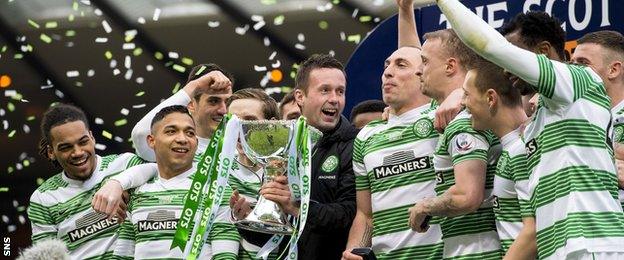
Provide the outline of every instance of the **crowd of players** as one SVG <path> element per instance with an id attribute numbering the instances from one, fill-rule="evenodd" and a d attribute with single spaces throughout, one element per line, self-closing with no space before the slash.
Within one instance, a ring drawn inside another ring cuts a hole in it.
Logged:
<path id="1" fill-rule="evenodd" d="M 154 108 L 138 122 L 131 133 L 136 152 L 103 156 L 95 154 L 95 142 L 84 113 L 78 107 L 62 104 L 51 107 L 42 118 L 41 153 L 64 170 L 42 184 L 32 195 L 28 212 L 35 243 L 52 238 L 64 241 L 72 259 L 129 259 L 182 258 L 185 251 L 170 247 L 198 163 L 226 112 L 245 120 L 295 119 L 302 115 L 324 135 L 313 148 L 311 198 L 307 224 L 299 241 L 299 259 L 363 259 L 351 250 L 369 247 L 378 259 L 624 259 L 624 215 L 619 197 L 624 178 L 617 175 L 624 152 L 618 145 L 624 141 L 624 36 L 614 31 L 596 31 L 583 36 L 568 61 L 564 50 L 565 34 L 557 19 L 537 10 L 518 15 L 497 32 L 456 0 L 440 0 L 436 2 L 453 28 L 426 33 L 422 46 L 416 30 L 412 0 L 397 0 L 399 15 L 399 47 L 385 60 L 381 91 L 386 108 L 384 119 L 369 121 L 379 116 L 384 105 L 370 101 L 355 109 L 351 119 L 357 128 L 341 115 L 345 104 L 346 78 L 342 64 L 329 55 L 313 55 L 301 64 L 295 80 L 297 88 L 278 103 L 260 89 L 243 89 L 232 93 L 233 77 L 213 63 L 194 67 L 184 88 Z M 249 215 L 259 193 L 280 205 L 287 214 L 298 216 L 300 204 L 292 200 L 285 175 L 262 185 L 262 169 L 240 150 L 217 214 L 199 259 L 254 259 L 271 236 L 236 228 L 232 223 Z M 269 259 L 279 259 L 283 244 L 265 256 Z"/>

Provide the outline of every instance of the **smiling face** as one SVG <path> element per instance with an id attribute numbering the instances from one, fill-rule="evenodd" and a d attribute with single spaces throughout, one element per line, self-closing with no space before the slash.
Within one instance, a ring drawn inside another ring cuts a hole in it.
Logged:
<path id="1" fill-rule="evenodd" d="M 210 138 L 223 117 L 227 113 L 226 104 L 226 100 L 232 94 L 216 94 L 212 95 L 204 94 L 197 99 L 193 98 L 188 107 L 197 125 L 197 130 L 199 135 L 204 138 Z"/>
<path id="2" fill-rule="evenodd" d="M 50 128 L 50 135 L 51 141 L 48 150 L 48 155 L 50 159 L 55 160 L 60 164 L 68 178 L 84 181 L 90 178 L 96 166 L 95 145 L 95 141 L 91 133 L 82 121 L 73 121 Z"/>
<path id="3" fill-rule="evenodd" d="M 477 130 L 486 130 L 490 129 L 488 122 L 492 122 L 492 113 L 490 112 L 489 103 L 486 94 L 481 92 L 476 86 L 475 83 L 478 71 L 476 70 L 470 70 L 467 74 L 464 83 L 463 87 L 464 93 L 464 97 L 462 103 L 472 115 L 471 119 L 472 127 Z"/>
<path id="4" fill-rule="evenodd" d="M 149 146 L 155 151 L 156 156 L 156 160 L 159 165 L 176 173 L 180 173 L 191 168 L 195 152 L 197 148 L 197 138 L 195 132 L 195 125 L 192 119 L 189 115 L 177 112 L 175 112 L 165 116 L 162 120 L 155 123 L 152 127 L 152 133 L 147 137 Z"/>
<path id="5" fill-rule="evenodd" d="M 608 75 L 609 68 L 607 60 L 605 56 L 611 54 L 610 51 L 597 44 L 593 43 L 584 43 L 578 45 L 575 50 L 571 58 L 571 62 L 575 64 L 585 65 L 591 68 L 602 78 L 603 82 L 609 82 Z"/>
<path id="6" fill-rule="evenodd" d="M 403 47 L 394 52 L 391 56 L 386 59 L 384 66 L 384 72 L 382 76 L 382 91 L 384 104 L 385 103 L 396 108 L 394 109 L 400 108 L 406 105 L 411 101 L 419 94 L 421 86 L 420 78 L 416 74 L 417 68 L 421 65 L 420 50 L 408 47 Z"/>
<path id="7" fill-rule="evenodd" d="M 334 129 L 338 123 L 345 105 L 346 78 L 341 70 L 332 68 L 318 68 L 312 70 L 309 75 L 307 90 L 305 91 L 299 89 L 295 90 L 295 97 L 298 103 L 302 108 L 302 113 L 307 119 L 310 125 L 322 131 L 329 131 Z"/>

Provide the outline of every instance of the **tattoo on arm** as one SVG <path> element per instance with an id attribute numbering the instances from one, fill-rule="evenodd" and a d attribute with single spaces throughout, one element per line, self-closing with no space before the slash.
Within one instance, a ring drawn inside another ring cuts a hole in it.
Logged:
<path id="1" fill-rule="evenodd" d="M 451 195 L 446 192 L 440 196 L 433 198 L 426 199 L 421 202 L 424 208 L 426 215 L 451 217 L 466 213 L 454 206 Z"/>
<path id="2" fill-rule="evenodd" d="M 370 247 L 372 244 L 372 236 L 373 226 L 372 226 L 367 223 L 366 222 L 364 233 L 360 242 L 358 245 L 358 247 Z"/>

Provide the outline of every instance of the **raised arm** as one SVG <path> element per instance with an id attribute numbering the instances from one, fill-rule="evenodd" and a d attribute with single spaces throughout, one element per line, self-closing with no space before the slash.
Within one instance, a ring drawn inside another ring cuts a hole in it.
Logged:
<path id="1" fill-rule="evenodd" d="M 413 3 L 414 5 L 414 0 L 396 0 L 397 4 L 399 8 L 398 15 L 398 48 L 405 47 L 410 47 L 421 48 L 421 43 L 419 38 L 415 21 L 414 10 Z"/>

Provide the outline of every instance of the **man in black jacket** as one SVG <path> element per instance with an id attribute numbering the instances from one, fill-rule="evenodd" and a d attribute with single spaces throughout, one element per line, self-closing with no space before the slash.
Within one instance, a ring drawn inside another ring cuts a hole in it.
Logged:
<path id="1" fill-rule="evenodd" d="M 353 142 L 358 132 L 345 117 L 341 116 L 345 103 L 346 78 L 342 64 L 329 55 L 313 55 L 301 64 L 296 79 L 295 98 L 309 124 L 323 132 L 323 136 L 314 147 L 312 159 L 312 176 L 309 211 L 305 228 L 298 243 L 299 259 L 340 259 L 348 237 L 348 233 L 356 211 L 355 200 L 355 187 L 352 163 Z M 263 186 L 261 193 L 268 199 L 274 200 L 282 206 L 287 213 L 297 215 L 299 211 L 297 203 L 291 202 L 285 176 Z"/>

